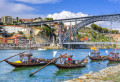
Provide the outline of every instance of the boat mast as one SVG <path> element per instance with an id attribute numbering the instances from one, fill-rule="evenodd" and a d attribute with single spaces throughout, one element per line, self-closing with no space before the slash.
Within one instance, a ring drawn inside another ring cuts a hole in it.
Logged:
<path id="1" fill-rule="evenodd" d="M 70 22 L 70 28 L 69 26 L 70 32 L 69 43 L 69 58 L 70 56 L 70 49 L 71 45 L 70 47 L 71 39 L 71 20 Z"/>
<path id="2" fill-rule="evenodd" d="M 30 44 L 30 54 L 31 52 L 31 44 L 32 32 L 32 20 L 31 18 L 31 22 L 30 31 L 30 40 L 29 38 Z"/>

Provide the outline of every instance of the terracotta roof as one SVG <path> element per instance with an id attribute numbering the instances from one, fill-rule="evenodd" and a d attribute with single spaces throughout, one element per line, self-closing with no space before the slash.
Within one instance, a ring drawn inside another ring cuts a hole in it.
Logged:
<path id="1" fill-rule="evenodd" d="M 23 27 L 25 26 L 21 26 L 13 25 L 5 25 L 7 26 L 18 27 Z"/>
<path id="2" fill-rule="evenodd" d="M 19 19 L 25 21 L 29 21 L 33 20 L 34 22 L 34 19 Z"/>
<path id="3" fill-rule="evenodd" d="M 5 39 L 13 39 L 18 37 L 22 35 L 23 34 L 15 34 L 11 37 Z"/>

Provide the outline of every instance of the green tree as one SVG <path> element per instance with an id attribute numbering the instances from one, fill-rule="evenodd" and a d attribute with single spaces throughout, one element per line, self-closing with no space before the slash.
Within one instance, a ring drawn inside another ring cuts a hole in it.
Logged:
<path id="1" fill-rule="evenodd" d="M 52 18 L 47 18 L 49 17 L 45 18 L 45 20 L 49 20 L 52 21 L 54 19 Z"/>
<path id="2" fill-rule="evenodd" d="M 19 34 L 23 34 L 23 32 L 22 31 L 18 31 Z"/>
<path id="3" fill-rule="evenodd" d="M 9 24 L 11 23 L 7 24 L 8 25 L 15 25 L 13 24 Z"/>
<path id="4" fill-rule="evenodd" d="M 18 23 L 19 22 L 19 18 L 17 16 L 16 18 L 16 22 Z"/>
<path id="5" fill-rule="evenodd" d="M 11 37 L 16 33 L 14 31 L 13 33 L 9 33 L 8 36 Z"/>
<path id="6" fill-rule="evenodd" d="M 116 44 L 113 44 L 113 47 L 116 48 Z"/>
<path id="7" fill-rule="evenodd" d="M 46 35 L 48 38 L 50 35 L 50 28 L 49 28 L 45 26 L 43 29 L 43 33 L 44 31 Z"/>
<path id="8" fill-rule="evenodd" d="M 23 23 L 22 20 L 19 20 L 20 23 Z"/>
<path id="9" fill-rule="evenodd" d="M 3 22 L 0 22 L 0 25 L 4 25 Z"/>
<path id="10" fill-rule="evenodd" d="M 97 30 L 97 25 L 96 24 L 92 24 L 91 27 L 92 29 Z"/>
<path id="11" fill-rule="evenodd" d="M 38 19 L 43 19 L 40 17 L 38 17 Z"/>
<path id="12" fill-rule="evenodd" d="M 120 32 L 117 30 L 112 30 L 112 34 L 118 34 Z"/>
<path id="13" fill-rule="evenodd" d="M 102 28 L 103 33 L 108 33 L 110 31 L 106 28 Z"/>
<path id="14" fill-rule="evenodd" d="M 100 32 L 102 32 L 102 27 L 101 26 L 97 26 L 97 30 Z"/>
<path id="15" fill-rule="evenodd" d="M 13 23 L 17 23 L 19 22 L 13 21 Z"/>
<path id="16" fill-rule="evenodd" d="M 59 23 L 59 25 L 63 25 L 64 27 L 64 23 L 62 22 L 63 23 Z"/>

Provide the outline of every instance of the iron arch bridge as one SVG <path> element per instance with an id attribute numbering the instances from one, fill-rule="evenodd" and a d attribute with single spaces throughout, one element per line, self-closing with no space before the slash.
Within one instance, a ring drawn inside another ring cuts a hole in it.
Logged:
<path id="1" fill-rule="evenodd" d="M 47 24 L 52 24 L 56 22 L 59 23 L 71 22 L 75 22 L 75 25 L 71 27 L 71 36 L 72 36 L 82 28 L 85 27 L 85 26 L 98 21 L 107 21 L 120 22 L 120 14 L 113 14 L 109 15 L 102 15 L 94 16 L 80 17 L 76 18 L 62 19 L 58 20 L 46 21 L 32 22 L 32 25 L 36 25 Z M 60 35 L 60 43 L 63 44 L 68 42 L 69 41 L 70 31 L 69 29 L 66 33 Z M 23 25 L 31 25 L 31 22 L 27 22 L 29 23 L 20 23 Z M 62 24 L 61 27 L 62 29 Z"/>
<path id="2" fill-rule="evenodd" d="M 109 21 L 120 22 L 120 14 L 115 14 L 111 15 L 105 15 L 95 16 L 91 16 L 88 18 L 84 18 L 84 20 L 83 20 L 75 25 L 76 26 L 71 27 L 71 36 L 72 36 L 82 28 L 85 27 L 85 26 L 98 21 Z M 62 45 L 63 44 L 69 41 L 70 31 L 69 29 L 68 32 L 66 34 L 62 35 L 61 40 Z"/>

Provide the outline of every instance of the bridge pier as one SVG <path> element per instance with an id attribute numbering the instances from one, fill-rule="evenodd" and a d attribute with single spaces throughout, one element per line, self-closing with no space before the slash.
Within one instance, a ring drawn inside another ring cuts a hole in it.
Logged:
<path id="1" fill-rule="evenodd" d="M 88 49 L 93 45 L 81 44 L 77 45 L 79 44 L 71 44 L 70 47 L 70 49 Z M 69 49 L 69 45 L 67 44 L 63 44 L 63 48 Z"/>
<path id="2" fill-rule="evenodd" d="M 115 46 L 114 45 L 104 44 L 70 44 L 70 49 L 89 49 L 93 46 L 95 46 L 100 49 L 106 49 L 111 48 L 115 48 Z M 69 44 L 63 44 L 63 48 L 69 49 Z"/>

